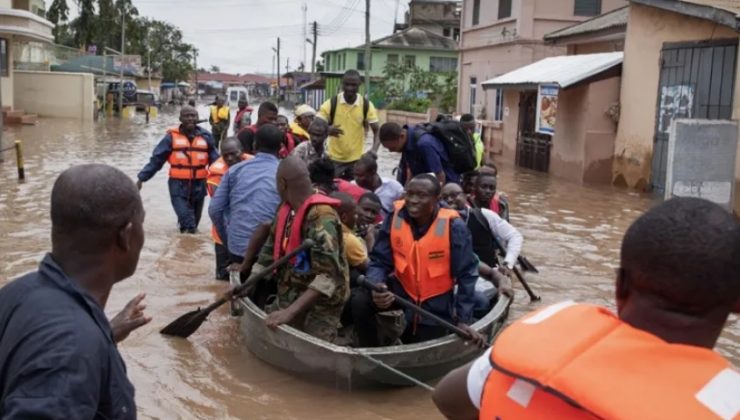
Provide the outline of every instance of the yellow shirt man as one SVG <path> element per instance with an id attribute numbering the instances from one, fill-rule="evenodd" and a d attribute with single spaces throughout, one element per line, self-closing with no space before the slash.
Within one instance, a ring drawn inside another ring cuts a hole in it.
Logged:
<path id="1" fill-rule="evenodd" d="M 336 109 L 332 126 L 342 129 L 343 135 L 336 137 L 329 137 L 328 150 L 330 158 L 334 161 L 342 163 L 350 163 L 359 160 L 364 151 L 366 128 L 363 122 L 363 102 L 365 98 L 358 94 L 355 101 L 351 104 L 346 102 L 343 92 L 339 92 Z M 320 108 L 317 116 L 329 122 L 331 112 L 331 99 L 324 102 Z M 367 125 L 379 123 L 377 112 L 373 104 L 369 102 L 366 121 Z"/>

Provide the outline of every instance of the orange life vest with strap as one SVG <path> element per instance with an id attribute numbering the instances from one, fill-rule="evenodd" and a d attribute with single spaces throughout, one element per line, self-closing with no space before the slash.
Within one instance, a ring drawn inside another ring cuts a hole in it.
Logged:
<path id="1" fill-rule="evenodd" d="M 220 184 L 223 176 L 229 168 L 229 165 L 224 161 L 223 157 L 218 157 L 220 158 L 208 167 L 208 174 L 206 187 L 209 197 L 213 197 L 215 190 Z M 211 234 L 213 241 L 219 244 L 223 244 L 223 243 L 217 232 L 216 227 L 212 224 Z M 242 161 L 251 159 L 254 156 L 244 153 L 239 157 Z"/>
<path id="2" fill-rule="evenodd" d="M 322 204 L 331 206 L 336 208 L 340 205 L 340 201 L 329 197 L 325 195 L 316 193 L 308 198 L 295 213 L 291 226 L 289 237 L 285 241 L 285 234 L 292 209 L 287 203 L 283 203 L 278 210 L 274 240 L 273 258 L 276 260 L 298 247 L 303 242 L 302 231 L 302 227 L 304 219 L 310 207 L 314 205 Z M 296 256 L 289 260 L 291 264 L 295 264 Z"/>
<path id="3" fill-rule="evenodd" d="M 192 142 L 176 128 L 168 130 L 172 140 L 171 145 L 172 151 L 168 159 L 170 166 L 169 177 L 174 179 L 189 180 L 195 179 L 198 180 L 206 179 L 208 174 L 207 168 L 209 161 L 209 148 L 208 143 L 205 138 L 199 135 L 194 138 Z"/>
<path id="4" fill-rule="evenodd" d="M 451 271 L 451 262 L 450 225 L 452 220 L 459 217 L 458 212 L 450 209 L 440 208 L 435 219 L 424 236 L 415 241 L 410 224 L 398 214 L 405 204 L 402 199 L 394 203 L 395 209 L 392 222 L 390 239 L 393 255 L 395 274 L 404 290 L 416 303 L 420 303 L 430 298 L 453 291 L 454 281 Z"/>
<path id="5" fill-rule="evenodd" d="M 720 355 L 707 348 L 668 343 L 649 333 L 635 328 L 622 321 L 604 307 L 563 302 L 542 309 L 521 319 L 502 332 L 492 349 L 490 360 L 493 368 L 484 386 L 481 402 L 480 419 L 730 419 L 737 418 L 740 407 L 740 374 Z"/>

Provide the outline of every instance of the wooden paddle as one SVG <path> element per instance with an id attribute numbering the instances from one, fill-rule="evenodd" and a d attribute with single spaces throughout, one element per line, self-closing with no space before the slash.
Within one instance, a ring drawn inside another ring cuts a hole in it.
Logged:
<path id="1" fill-rule="evenodd" d="M 291 252 L 280 258 L 267 267 L 262 271 L 251 277 L 243 284 L 232 289 L 229 295 L 222 297 L 203 309 L 198 308 L 197 310 L 186 313 L 162 329 L 159 333 L 166 335 L 186 338 L 196 331 L 205 320 L 211 312 L 225 303 L 242 296 L 246 295 L 256 283 L 271 274 L 275 269 L 289 261 L 293 257 L 314 245 L 314 241 L 306 238 L 302 244 Z M 233 296 L 230 300 L 229 296 Z"/>
<path id="2" fill-rule="evenodd" d="M 415 312 L 420 315 L 430 319 L 434 321 L 441 326 L 453 332 L 463 338 L 468 340 L 472 338 L 468 331 L 464 330 L 457 326 L 399 296 L 393 293 L 379 285 L 371 282 L 364 277 L 366 276 L 359 276 L 357 282 L 359 285 L 378 293 L 388 292 L 393 294 L 395 302 L 401 306 Z"/>

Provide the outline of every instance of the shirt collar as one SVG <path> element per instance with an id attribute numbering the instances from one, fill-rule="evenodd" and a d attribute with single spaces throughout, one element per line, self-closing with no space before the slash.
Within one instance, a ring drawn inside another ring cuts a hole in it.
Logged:
<path id="1" fill-rule="evenodd" d="M 98 302 L 94 300 L 92 296 L 73 280 L 64 273 L 62 269 L 53 258 L 49 252 L 45 256 L 39 266 L 39 273 L 56 287 L 71 295 L 90 315 L 108 339 L 113 343 L 112 331 L 108 320 Z"/>
<path id="2" fill-rule="evenodd" d="M 348 104 L 345 99 L 344 93 L 343 91 L 339 93 L 339 97 L 338 99 L 339 103 Z M 348 105 L 355 106 L 356 106 L 360 104 L 361 99 L 361 95 L 358 94 L 356 97 L 355 102 Z"/>

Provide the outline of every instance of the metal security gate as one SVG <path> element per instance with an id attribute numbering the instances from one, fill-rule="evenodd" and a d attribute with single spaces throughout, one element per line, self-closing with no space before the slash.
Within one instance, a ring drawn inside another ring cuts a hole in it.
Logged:
<path id="1" fill-rule="evenodd" d="M 550 135 L 535 132 L 535 126 L 537 99 L 537 90 L 533 91 L 524 91 L 520 93 L 519 114 L 519 124 L 516 153 L 516 161 L 517 165 L 523 167 L 543 172 L 549 172 L 550 152 L 552 144 Z"/>
<path id="2" fill-rule="evenodd" d="M 732 103 L 737 55 L 737 39 L 683 43 L 664 43 L 661 55 L 660 78 L 657 97 L 657 107 L 651 177 L 652 189 L 663 192 L 665 188 L 669 131 L 672 119 L 677 118 L 718 119 L 730 119 L 732 112 Z"/>

